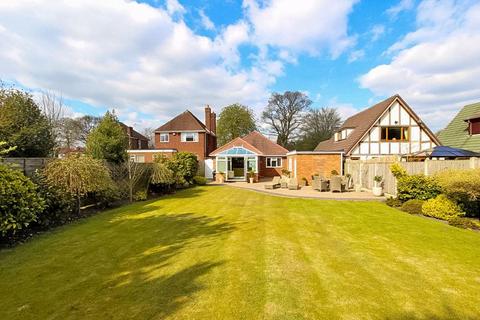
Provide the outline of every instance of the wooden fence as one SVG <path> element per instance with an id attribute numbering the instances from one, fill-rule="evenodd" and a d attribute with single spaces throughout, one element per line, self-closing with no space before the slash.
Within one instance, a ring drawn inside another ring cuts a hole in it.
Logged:
<path id="1" fill-rule="evenodd" d="M 46 164 L 51 158 L 0 158 L 0 162 L 8 164 L 11 164 L 13 167 L 18 169 L 22 171 L 25 175 L 30 176 L 35 172 L 35 170 L 44 168 Z"/>
<path id="2" fill-rule="evenodd" d="M 353 184 L 357 187 L 367 190 L 371 190 L 374 185 L 374 176 L 382 176 L 383 180 L 384 193 L 396 196 L 396 179 L 390 171 L 390 167 L 395 161 L 391 159 L 375 159 L 373 160 L 345 160 L 345 174 L 349 174 L 352 176 Z M 467 169 L 480 168 L 480 158 L 471 158 L 467 160 L 427 160 L 423 162 L 397 162 L 406 170 L 408 174 L 424 174 L 428 176 L 444 170 L 455 169 Z"/>

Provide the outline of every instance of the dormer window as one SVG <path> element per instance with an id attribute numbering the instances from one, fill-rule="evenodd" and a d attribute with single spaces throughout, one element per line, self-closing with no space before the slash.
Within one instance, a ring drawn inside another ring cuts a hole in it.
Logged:
<path id="1" fill-rule="evenodd" d="M 469 122 L 469 131 L 470 135 L 480 134 L 480 116 L 479 118 L 471 119 Z"/>
<path id="2" fill-rule="evenodd" d="M 334 139 L 335 141 L 339 141 L 344 140 L 348 137 L 353 130 L 352 128 L 345 128 L 340 131 L 336 133 L 335 132 Z"/>

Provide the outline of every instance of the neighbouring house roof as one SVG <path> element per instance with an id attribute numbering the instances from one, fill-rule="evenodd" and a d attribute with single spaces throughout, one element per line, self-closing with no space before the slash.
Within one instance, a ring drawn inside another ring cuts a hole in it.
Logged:
<path id="1" fill-rule="evenodd" d="M 242 137 L 239 137 L 220 147 L 213 151 L 210 155 L 214 156 L 232 148 L 238 147 L 242 147 L 253 152 L 258 155 L 281 156 L 286 156 L 288 150 L 284 148 L 276 143 L 272 141 L 257 131 L 254 131 Z"/>
<path id="2" fill-rule="evenodd" d="M 462 158 L 479 157 L 480 153 L 468 150 L 446 146 L 437 146 L 431 149 L 418 152 L 413 154 L 412 156 L 422 157 L 439 158 Z"/>
<path id="3" fill-rule="evenodd" d="M 136 139 L 148 141 L 149 139 L 132 128 L 131 135 L 128 137 L 133 138 L 135 138 Z M 120 124 L 127 134 L 128 136 L 128 130 L 129 126 L 125 125 L 124 123 L 120 122 Z"/>
<path id="4" fill-rule="evenodd" d="M 345 121 L 340 128 L 339 131 L 346 129 L 354 129 L 344 140 L 335 141 L 333 136 L 328 140 L 319 143 L 315 150 L 316 151 L 342 151 L 348 154 L 363 138 L 376 123 L 379 119 L 395 101 L 398 101 L 410 115 L 413 118 L 417 121 L 420 127 L 426 131 L 426 132 L 434 142 L 439 142 L 435 136 L 408 105 L 398 94 L 396 94 L 352 116 Z"/>
<path id="5" fill-rule="evenodd" d="M 479 103 L 471 104 L 464 106 L 457 114 L 447 126 L 447 127 L 440 132 L 438 136 L 443 145 L 479 152 L 480 152 L 480 135 L 470 135 L 469 132 L 468 123 L 464 120 L 470 120 L 480 116 L 480 101 Z"/>
<path id="6" fill-rule="evenodd" d="M 198 131 L 207 131 L 205 124 L 200 121 L 195 115 L 188 110 L 177 116 L 155 130 L 155 131 L 160 132 L 189 131 L 187 130 Z"/>

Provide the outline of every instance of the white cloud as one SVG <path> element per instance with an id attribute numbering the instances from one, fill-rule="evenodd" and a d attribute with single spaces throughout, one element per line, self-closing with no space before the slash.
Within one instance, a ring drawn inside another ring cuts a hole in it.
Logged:
<path id="1" fill-rule="evenodd" d="M 176 0 L 166 0 L 166 6 L 167 12 L 171 15 L 179 14 L 181 15 L 185 13 L 186 11 L 184 7 Z"/>
<path id="2" fill-rule="evenodd" d="M 363 50 L 355 50 L 350 53 L 348 58 L 348 62 L 351 63 L 360 59 L 364 57 L 365 55 L 365 51 Z"/>
<path id="3" fill-rule="evenodd" d="M 201 21 L 202 26 L 207 30 L 214 31 L 215 29 L 215 25 L 212 21 L 205 13 L 203 10 L 199 10 L 199 14 Z"/>
<path id="4" fill-rule="evenodd" d="M 244 7 L 247 12 L 248 20 L 252 23 L 254 31 L 254 42 L 261 44 L 276 47 L 297 53 L 306 52 L 312 55 L 317 55 L 325 51 L 329 52 L 332 57 L 336 57 L 354 43 L 354 39 L 347 34 L 348 15 L 351 11 L 356 0 L 341 0 L 337 1 L 319 0 L 304 0 L 300 3 L 287 0 L 272 0 L 262 6 L 255 0 L 244 0 Z"/>
<path id="5" fill-rule="evenodd" d="M 261 105 L 268 97 L 268 88 L 275 80 L 275 76 L 269 73 L 270 68 L 276 75 L 279 71 L 269 65 L 249 68 L 232 68 L 233 61 L 238 61 L 237 46 L 248 38 L 247 26 L 240 24 L 227 27 L 215 40 L 197 35 L 181 21 L 174 21 L 165 10 L 134 2 L 109 0 L 105 1 L 90 0 L 59 2 L 33 1 L 0 2 L 0 38 L 0 67 L 4 80 L 14 80 L 29 88 L 40 88 L 61 93 L 65 98 L 79 100 L 89 104 L 118 109 L 122 115 L 132 109 L 148 114 L 158 121 L 164 121 L 187 108 L 202 115 L 202 105 L 210 104 L 217 108 L 236 101 L 252 106 Z"/>
<path id="6" fill-rule="evenodd" d="M 348 118 L 359 112 L 359 109 L 355 108 L 352 103 L 339 102 L 337 97 L 336 97 L 329 99 L 326 105 L 328 107 L 337 109 L 337 111 L 341 117 L 342 121 L 344 121 Z"/>
<path id="7" fill-rule="evenodd" d="M 408 34 L 401 40 L 390 48 L 389 52 L 395 53 L 390 63 L 377 66 L 359 78 L 361 86 L 369 89 L 377 95 L 384 96 L 400 93 L 414 109 L 418 111 L 428 124 L 437 130 L 449 122 L 452 114 L 465 104 L 480 100 L 480 89 L 478 85 L 480 77 L 480 14 L 480 4 L 470 5 L 466 2 L 450 3 L 443 1 L 423 1 L 417 9 L 417 21 L 418 29 Z"/>
<path id="8" fill-rule="evenodd" d="M 386 12 L 392 19 L 396 19 L 401 12 L 413 9 L 414 5 L 414 0 L 400 0 L 400 2 L 394 6 L 393 6 L 386 10 Z"/>
<path id="9" fill-rule="evenodd" d="M 319 54 L 326 52 L 335 57 L 353 43 L 354 39 L 347 34 L 348 15 L 357 0 L 344 0 L 336 2 L 306 0 L 300 5 L 284 0 L 272 0 L 268 6 L 259 6 L 254 0 L 245 0 L 245 18 L 222 28 L 209 23 L 205 14 L 204 27 L 216 29 L 214 38 L 199 36 L 182 21 L 186 10 L 178 0 L 168 0 L 163 7 L 156 8 L 144 3 L 122 0 L 71 0 L 63 2 L 44 0 L 24 0 L 20 1 L 0 1 L 0 68 L 3 79 L 17 82 L 28 88 L 38 88 L 58 92 L 68 99 L 106 108 L 115 108 L 123 120 L 145 126 L 164 121 L 188 108 L 202 118 L 204 104 L 210 104 L 216 109 L 234 102 L 239 102 L 260 110 L 268 99 L 270 88 L 279 76 L 283 76 L 286 63 L 295 63 L 300 53 Z M 250 57 L 242 57 L 238 49 L 245 44 L 258 48 L 258 53 Z"/>
<path id="10" fill-rule="evenodd" d="M 371 41 L 374 42 L 384 35 L 385 31 L 385 26 L 383 25 L 374 25 L 371 29 L 370 31 L 371 35 Z"/>

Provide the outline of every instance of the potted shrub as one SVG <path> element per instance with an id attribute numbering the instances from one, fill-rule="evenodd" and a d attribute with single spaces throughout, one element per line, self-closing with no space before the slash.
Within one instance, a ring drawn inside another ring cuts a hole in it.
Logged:
<path id="1" fill-rule="evenodd" d="M 249 170 L 248 173 L 249 183 L 254 183 L 255 178 L 255 174 L 254 170 Z"/>
<path id="2" fill-rule="evenodd" d="M 374 186 L 372 189 L 372 191 L 373 195 L 378 196 L 382 196 L 383 194 L 382 180 L 383 180 L 382 176 L 378 176 L 378 175 L 374 177 Z"/>
<path id="3" fill-rule="evenodd" d="M 306 177 L 302 177 L 302 180 L 301 178 L 300 184 L 302 187 L 307 186 L 308 182 Z"/>
<path id="4" fill-rule="evenodd" d="M 281 171 L 283 176 L 288 177 L 286 178 L 290 177 L 291 172 L 290 171 L 286 169 L 282 169 L 282 171 Z"/>
<path id="5" fill-rule="evenodd" d="M 225 176 L 224 172 L 219 172 L 217 173 L 216 174 L 216 178 L 217 182 L 222 183 L 226 182 L 225 181 Z"/>

